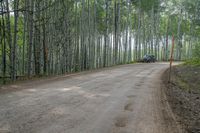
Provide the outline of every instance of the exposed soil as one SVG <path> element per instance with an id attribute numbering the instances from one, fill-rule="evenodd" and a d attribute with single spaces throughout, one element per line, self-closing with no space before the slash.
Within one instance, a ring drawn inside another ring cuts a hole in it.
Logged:
<path id="1" fill-rule="evenodd" d="M 169 84 L 168 81 L 169 70 L 166 71 L 163 76 L 163 80 L 166 86 L 165 89 L 168 101 L 172 109 L 172 110 L 176 117 L 179 122 L 183 125 L 187 132 L 192 133 L 200 133 L 200 67 L 196 66 L 192 66 L 182 65 L 181 66 L 177 66 L 173 67 L 172 72 L 172 76 L 171 81 Z"/>

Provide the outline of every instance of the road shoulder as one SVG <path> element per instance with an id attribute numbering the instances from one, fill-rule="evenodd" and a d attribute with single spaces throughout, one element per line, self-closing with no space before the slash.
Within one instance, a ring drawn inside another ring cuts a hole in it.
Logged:
<path id="1" fill-rule="evenodd" d="M 171 83 L 168 83 L 168 70 L 164 73 L 162 79 L 165 85 L 164 91 L 166 95 L 167 101 L 168 101 L 173 113 L 175 114 L 175 118 L 182 126 L 187 132 L 196 133 L 200 132 L 200 103 L 199 96 L 200 98 L 200 93 L 198 89 L 199 83 L 198 81 L 199 77 L 198 73 L 200 72 L 200 69 L 195 67 L 180 65 L 182 66 L 177 66 L 173 67 L 172 74 L 172 78 Z"/>

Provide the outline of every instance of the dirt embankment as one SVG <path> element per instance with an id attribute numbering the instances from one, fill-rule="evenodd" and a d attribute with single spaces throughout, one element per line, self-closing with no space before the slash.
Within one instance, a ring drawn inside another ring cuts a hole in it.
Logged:
<path id="1" fill-rule="evenodd" d="M 184 65 L 180 66 L 173 67 L 172 74 L 171 82 L 169 84 L 168 81 L 169 70 L 166 71 L 163 76 L 163 80 L 166 86 L 165 90 L 167 97 L 169 103 L 174 113 L 181 125 L 183 125 L 188 132 L 191 133 L 200 133 L 200 67 L 195 66 L 191 66 Z"/>

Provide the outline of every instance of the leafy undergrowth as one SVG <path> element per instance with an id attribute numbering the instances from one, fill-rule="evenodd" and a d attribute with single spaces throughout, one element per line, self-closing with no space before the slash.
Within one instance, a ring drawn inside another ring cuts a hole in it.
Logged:
<path id="1" fill-rule="evenodd" d="M 163 77 L 164 82 L 167 86 L 165 90 L 169 103 L 179 122 L 184 125 L 184 126 L 189 133 L 200 133 L 200 66 L 196 65 L 185 65 L 187 64 L 179 66 L 173 67 L 172 74 L 171 82 L 169 83 L 167 82 L 168 76 L 168 72 L 170 71 L 166 71 Z"/>
<path id="2" fill-rule="evenodd" d="M 198 58 L 194 59 L 192 59 L 185 62 L 185 65 L 200 66 L 200 59 Z"/>

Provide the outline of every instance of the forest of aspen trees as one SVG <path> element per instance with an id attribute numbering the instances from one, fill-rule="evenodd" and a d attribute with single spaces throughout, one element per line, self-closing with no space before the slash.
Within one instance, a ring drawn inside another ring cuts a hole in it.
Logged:
<path id="1" fill-rule="evenodd" d="M 172 35 L 175 37 L 175 43 L 174 60 L 187 60 L 193 58 L 193 49 L 199 46 L 198 42 L 200 37 L 200 0 L 0 0 L 0 83 L 39 76 L 58 75 L 81 71 L 101 68 L 121 64 L 131 63 L 142 59 L 145 54 L 153 54 L 158 61 L 168 61 L 170 57 Z"/>

